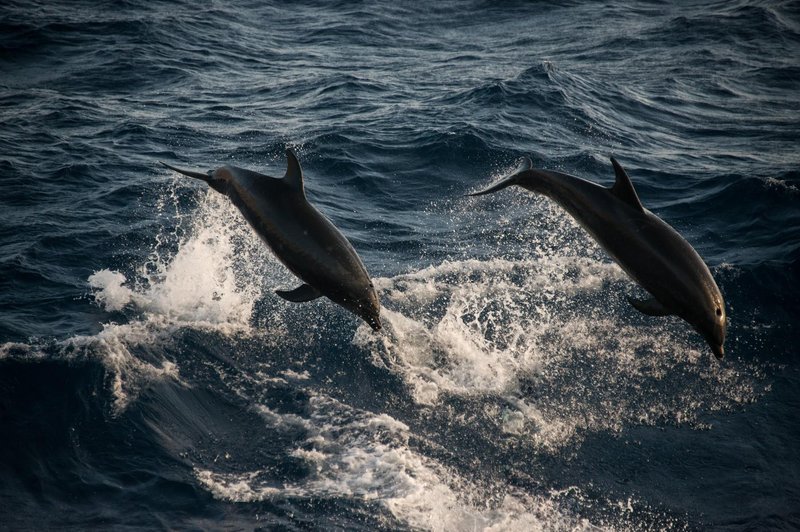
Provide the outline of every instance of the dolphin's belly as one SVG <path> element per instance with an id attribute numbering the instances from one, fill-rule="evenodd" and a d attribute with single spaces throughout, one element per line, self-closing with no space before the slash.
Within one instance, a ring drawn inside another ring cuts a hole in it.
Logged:
<path id="1" fill-rule="evenodd" d="M 617 177 L 616 185 L 609 189 L 588 181 L 558 172 L 531 170 L 518 174 L 519 184 L 528 189 L 545 195 L 560 205 L 584 228 L 633 280 L 637 282 L 655 298 L 662 308 L 656 312 L 676 314 L 691 324 L 705 336 L 717 357 L 722 357 L 725 332 L 725 316 L 723 299 L 706 264 L 692 246 L 668 224 L 642 207 L 624 170 L 612 159 Z"/>
<path id="2" fill-rule="evenodd" d="M 572 189 L 566 196 L 549 195 L 566 209 L 631 278 L 663 303 L 679 304 L 681 294 L 698 290 L 706 290 L 707 280 L 711 278 L 708 268 L 690 244 L 670 226 L 648 211 L 638 212 L 619 202 L 604 189 L 598 187 L 583 194 Z"/>
<path id="3" fill-rule="evenodd" d="M 338 299 L 338 293 L 362 289 L 371 282 L 363 264 L 350 243 L 334 225 L 317 210 L 306 202 L 287 203 L 260 201 L 256 198 L 244 199 L 236 194 L 231 194 L 231 199 L 257 233 L 267 244 L 279 260 L 300 279 L 316 288 L 329 297 Z"/>

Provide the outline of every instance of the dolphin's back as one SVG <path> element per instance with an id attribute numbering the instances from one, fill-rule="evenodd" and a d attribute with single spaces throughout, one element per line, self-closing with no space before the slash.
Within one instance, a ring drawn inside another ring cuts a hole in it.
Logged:
<path id="1" fill-rule="evenodd" d="M 228 195 L 259 235 L 273 250 L 278 258 L 296 275 L 332 299 L 338 299 L 337 295 L 325 292 L 338 292 L 340 288 L 347 292 L 347 284 L 361 285 L 370 281 L 365 267 L 350 243 L 344 236 L 323 214 L 307 201 L 304 193 L 298 191 L 282 180 L 251 171 L 233 167 L 225 167 L 231 176 Z"/>
<path id="2" fill-rule="evenodd" d="M 696 251 L 681 235 L 665 222 L 646 209 L 636 207 L 621 199 L 608 188 L 574 176 L 557 172 L 530 169 L 519 176 L 519 184 L 525 188 L 546 195 L 564 208 L 634 280 L 659 300 L 671 306 L 682 307 L 689 303 L 677 300 L 677 294 L 694 294 L 700 291 L 711 296 L 718 289 L 705 263 Z"/>
<path id="3" fill-rule="evenodd" d="M 375 330 L 381 330 L 380 301 L 364 265 L 348 240 L 324 215 L 308 202 L 305 194 L 303 170 L 292 149 L 286 149 L 287 169 L 283 178 L 275 178 L 256 172 L 232 166 L 224 166 L 206 174 L 169 167 L 182 174 L 205 181 L 215 190 L 227 196 L 279 260 L 293 273 L 304 282 L 293 290 L 276 290 L 277 294 L 288 301 L 303 302 L 325 296 L 363 319 Z"/>
<path id="4" fill-rule="evenodd" d="M 703 335 L 718 358 L 722 358 L 727 324 L 723 298 L 706 264 L 690 244 L 668 224 L 643 207 L 636 191 L 627 173 L 612 156 L 611 160 L 616 177 L 613 187 L 607 188 L 574 176 L 552 171 L 532 169 L 530 160 L 526 158 L 519 171 L 482 190 L 470 195 L 480 195 L 494 192 L 515 184 L 537 193 L 544 194 L 564 208 L 632 278 L 651 294 L 652 298 L 640 301 L 628 298 L 632 305 L 644 314 L 655 315 L 675 314 L 684 319 Z"/>

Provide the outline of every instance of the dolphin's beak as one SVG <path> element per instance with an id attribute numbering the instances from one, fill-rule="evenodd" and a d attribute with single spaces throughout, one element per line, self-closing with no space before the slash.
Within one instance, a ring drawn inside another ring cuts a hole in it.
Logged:
<path id="1" fill-rule="evenodd" d="M 368 323 L 375 332 L 380 331 L 382 328 L 382 324 L 380 318 L 377 316 L 368 320 Z"/>
<path id="2" fill-rule="evenodd" d="M 722 345 L 716 344 L 711 344 L 711 347 L 712 351 L 717 359 L 720 360 L 724 357 L 724 348 Z"/>

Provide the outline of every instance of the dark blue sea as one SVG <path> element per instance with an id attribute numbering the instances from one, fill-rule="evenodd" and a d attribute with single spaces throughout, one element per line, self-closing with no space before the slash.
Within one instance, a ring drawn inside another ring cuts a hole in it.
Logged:
<path id="1" fill-rule="evenodd" d="M 720 530 L 800 530 L 800 4 L 791 1 L 583 2 L 446 1 L 440 2 L 89 1 L 3 0 L 0 17 L 0 530 Z M 701 337 L 679 318 L 644 316 L 625 300 L 645 295 L 565 212 L 549 200 L 514 186 L 492 196 L 464 197 L 511 171 L 528 154 L 536 167 L 559 170 L 610 186 L 612 155 L 628 170 L 644 205 L 682 233 L 708 264 L 726 299 L 729 324 L 725 359 L 717 362 Z M 324 298 L 303 304 L 287 303 L 273 292 L 299 285 L 224 196 L 158 165 L 158 160 L 200 172 L 230 164 L 282 177 L 287 146 L 299 154 L 309 199 L 347 235 L 373 277 L 384 308 L 381 333 Z"/>

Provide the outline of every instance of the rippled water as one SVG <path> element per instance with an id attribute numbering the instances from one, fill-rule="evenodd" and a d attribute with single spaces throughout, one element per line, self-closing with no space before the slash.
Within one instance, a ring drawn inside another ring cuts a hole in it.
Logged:
<path id="1" fill-rule="evenodd" d="M 5 2 L 0 14 L 0 528 L 273 528 L 484 530 L 794 529 L 800 527 L 797 318 L 800 299 L 800 120 L 800 11 L 793 2 L 639 3 L 442 2 L 431 5 L 307 2 L 301 4 L 132 2 Z M 730 319 L 725 360 L 716 363 L 701 338 L 679 319 L 643 317 L 624 298 L 641 292 L 557 205 L 517 188 L 479 199 L 462 196 L 512 170 L 524 154 L 537 166 L 568 172 L 608 185 L 613 177 L 609 154 L 626 166 L 645 205 L 681 232 L 707 261 L 726 299 Z M 202 171 L 228 163 L 281 176 L 286 146 L 294 147 L 305 169 L 307 196 L 346 233 L 374 277 L 384 308 L 380 335 L 326 299 L 293 306 L 272 291 L 297 285 L 224 197 L 158 166 L 158 160 Z"/>

